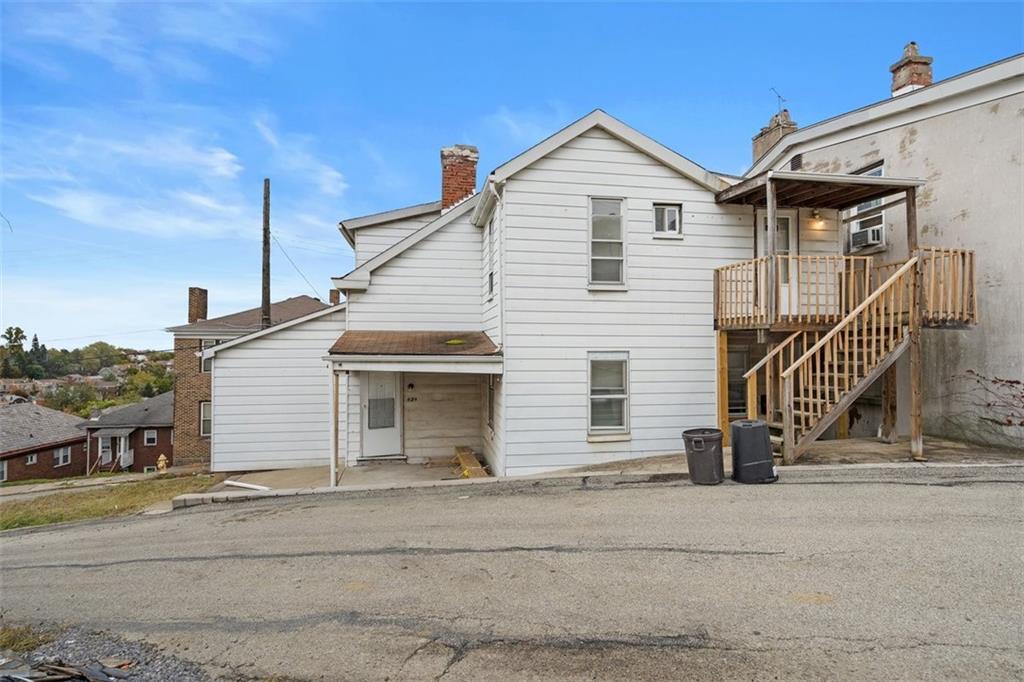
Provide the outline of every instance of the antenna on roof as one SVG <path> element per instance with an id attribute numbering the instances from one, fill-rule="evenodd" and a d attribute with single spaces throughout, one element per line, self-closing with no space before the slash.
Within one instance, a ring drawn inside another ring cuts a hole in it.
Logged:
<path id="1" fill-rule="evenodd" d="M 788 100 L 782 96 L 774 87 L 768 88 L 775 94 L 777 98 L 777 102 L 778 112 L 781 112 L 783 109 L 783 103 Z"/>

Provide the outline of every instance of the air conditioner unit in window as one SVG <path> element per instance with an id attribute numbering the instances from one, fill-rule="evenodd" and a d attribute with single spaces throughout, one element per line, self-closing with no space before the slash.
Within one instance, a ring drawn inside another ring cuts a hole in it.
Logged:
<path id="1" fill-rule="evenodd" d="M 882 231 L 881 227 L 874 227 L 858 231 L 852 233 L 851 238 L 851 247 L 854 249 L 861 249 L 873 246 L 877 246 L 882 244 Z"/>

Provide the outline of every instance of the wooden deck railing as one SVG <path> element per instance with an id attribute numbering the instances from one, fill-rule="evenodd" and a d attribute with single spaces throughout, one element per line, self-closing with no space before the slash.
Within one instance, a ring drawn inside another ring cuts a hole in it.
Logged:
<path id="1" fill-rule="evenodd" d="M 763 374 L 765 391 L 765 417 L 768 422 L 776 422 L 776 412 L 781 411 L 782 397 L 780 377 L 783 371 L 791 365 L 812 345 L 820 338 L 821 332 L 813 331 L 797 331 L 778 344 L 747 372 L 743 376 L 747 383 L 747 396 L 746 403 L 748 419 L 757 419 L 759 415 L 759 374 Z"/>
<path id="2" fill-rule="evenodd" d="M 915 268 L 919 260 L 915 257 L 902 265 L 880 286 L 782 373 L 783 451 L 786 463 L 792 462 L 806 445 L 817 437 L 830 424 L 823 418 L 836 409 L 858 384 L 877 374 L 891 363 L 899 346 L 909 342 L 909 327 L 915 283 Z"/>
<path id="3" fill-rule="evenodd" d="M 776 324 L 809 325 L 829 325 L 840 321 L 871 292 L 871 257 L 831 255 L 774 256 L 774 284 L 769 291 L 768 256 L 720 267 L 715 272 L 715 318 L 721 329 L 768 327 Z M 770 314 L 770 296 L 774 296 L 774 315 Z"/>
<path id="4" fill-rule="evenodd" d="M 934 327 L 966 325 L 977 323 L 977 295 L 974 251 L 968 250 L 925 247 L 918 250 L 917 254 L 921 262 L 922 276 L 922 325 Z M 885 281 L 905 263 L 893 262 L 874 267 L 872 271 L 872 283 L 876 287 Z"/>

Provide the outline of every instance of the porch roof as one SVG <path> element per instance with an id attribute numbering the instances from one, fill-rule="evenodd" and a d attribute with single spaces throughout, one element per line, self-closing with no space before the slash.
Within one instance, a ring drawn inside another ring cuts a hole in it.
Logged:
<path id="1" fill-rule="evenodd" d="M 329 350 L 330 355 L 392 356 L 500 356 L 500 351 L 490 338 L 483 332 L 461 331 L 398 331 L 376 330 L 350 330 L 342 334 Z"/>
<path id="2" fill-rule="evenodd" d="M 104 428 L 94 431 L 92 435 L 99 438 L 108 437 L 124 437 L 129 435 L 136 429 L 133 427 L 127 427 L 123 428 Z"/>
<path id="3" fill-rule="evenodd" d="M 829 209 L 848 209 L 858 204 L 904 192 L 908 189 L 924 185 L 926 181 L 915 178 L 906 178 L 793 171 L 768 171 L 717 193 L 716 202 L 724 204 L 738 204 L 762 207 L 767 205 L 767 185 L 769 180 L 774 187 L 777 206 Z"/>

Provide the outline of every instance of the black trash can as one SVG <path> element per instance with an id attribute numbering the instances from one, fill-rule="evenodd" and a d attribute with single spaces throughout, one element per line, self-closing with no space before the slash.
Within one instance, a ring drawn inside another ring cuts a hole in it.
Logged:
<path id="1" fill-rule="evenodd" d="M 733 468 L 732 479 L 740 483 L 772 483 L 778 479 L 775 469 L 768 425 L 762 420 L 739 420 L 731 423 L 732 464 Z"/>
<path id="2" fill-rule="evenodd" d="M 687 430 L 682 433 L 687 457 L 689 476 L 692 483 L 702 485 L 715 485 L 721 483 L 724 479 L 724 466 L 722 446 L 722 431 L 714 428 L 697 428 Z"/>

